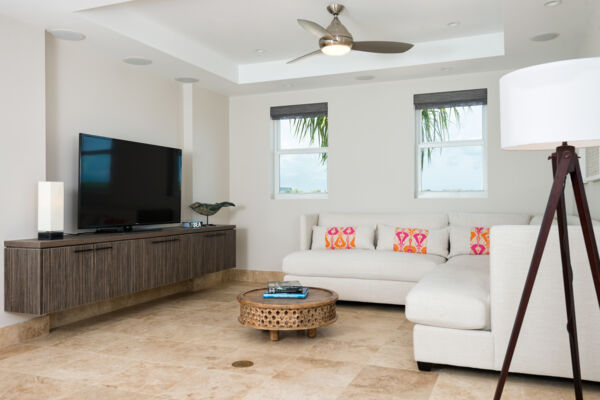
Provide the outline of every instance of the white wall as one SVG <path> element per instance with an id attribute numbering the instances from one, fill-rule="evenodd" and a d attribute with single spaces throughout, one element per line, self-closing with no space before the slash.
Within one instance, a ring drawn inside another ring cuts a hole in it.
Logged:
<path id="1" fill-rule="evenodd" d="M 541 213 L 546 202 L 551 182 L 551 168 L 545 152 L 526 152 L 500 150 L 498 81 L 503 72 L 494 72 L 371 84 L 358 86 L 236 97 L 230 99 L 230 199 L 241 204 L 231 215 L 231 222 L 238 225 L 238 265 L 242 268 L 278 270 L 284 255 L 298 248 L 299 216 L 304 213 L 333 211 L 364 212 L 446 212 L 450 210 Z M 415 121 L 413 103 L 413 94 L 488 87 L 487 128 L 488 141 L 489 195 L 488 199 L 414 199 L 415 158 Z M 315 102 L 329 102 L 329 198 L 325 200 L 271 200 L 271 172 L 269 107 L 273 106 Z"/>
<path id="2" fill-rule="evenodd" d="M 47 122 L 47 179 L 65 182 L 65 232 L 75 232 L 77 225 L 78 136 L 80 132 L 159 145 L 182 148 L 183 142 L 181 105 L 182 101 L 181 85 L 173 80 L 151 74 L 140 67 L 131 66 L 114 59 L 108 59 L 93 51 L 86 42 L 71 42 L 57 40 L 48 35 L 46 40 Z"/>
<path id="3" fill-rule="evenodd" d="M 45 180 L 45 136 L 44 31 L 0 15 L 0 52 L 1 56 L 0 71 L 0 179 L 3 186 L 0 202 L 0 244 L 5 240 L 32 237 L 37 234 L 37 182 Z M 2 312 L 4 308 L 4 255 L 0 254 L 0 327 L 26 320 L 26 316 Z"/>
<path id="4" fill-rule="evenodd" d="M 193 201 L 212 203 L 230 200 L 229 199 L 229 98 L 194 85 L 193 90 L 193 152 L 194 156 L 193 167 Z M 209 217 L 209 222 L 220 224 L 228 223 L 231 210 L 223 207 L 216 215 Z M 194 213 L 193 219 L 205 221 L 205 217 Z"/>

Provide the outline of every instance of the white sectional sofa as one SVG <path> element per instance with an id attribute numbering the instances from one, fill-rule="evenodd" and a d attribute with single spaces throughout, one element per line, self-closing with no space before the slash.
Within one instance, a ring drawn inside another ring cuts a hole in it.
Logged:
<path id="1" fill-rule="evenodd" d="M 444 364 L 500 371 L 537 236 L 540 218 L 524 215 L 455 213 L 448 215 L 386 214 L 327 214 L 303 216 L 301 222 L 301 250 L 288 255 L 282 263 L 286 279 L 298 279 L 305 285 L 326 287 L 337 291 L 341 300 L 372 302 L 405 305 L 406 317 L 416 324 L 413 333 L 414 355 L 421 369 L 428 370 L 432 364 Z M 557 230 L 554 226 L 546 249 L 511 368 L 512 372 L 564 377 L 571 377 L 570 357 Z M 310 250 L 312 226 L 378 225 L 378 224 L 436 229 L 459 226 L 491 226 L 491 255 L 452 255 L 452 248 L 448 258 L 423 254 L 412 254 L 375 250 L 352 250 L 346 251 Z M 569 228 L 582 373 L 583 379 L 600 382 L 600 309 L 596 299 L 580 227 L 571 225 Z M 577 224 L 577 217 L 571 217 L 568 224 Z M 596 237 L 600 239 L 600 227 L 596 227 Z"/>

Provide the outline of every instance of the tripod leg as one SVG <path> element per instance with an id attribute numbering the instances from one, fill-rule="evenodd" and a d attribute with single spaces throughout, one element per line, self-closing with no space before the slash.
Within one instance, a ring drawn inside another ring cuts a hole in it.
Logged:
<path id="1" fill-rule="evenodd" d="M 571 174 L 572 185 L 574 190 L 575 197 L 588 257 L 598 302 L 600 307 L 600 257 L 598 251 L 589 207 L 585 192 L 582 176 L 578 160 L 576 160 L 574 170 Z"/>
<path id="2" fill-rule="evenodd" d="M 561 153 L 557 161 L 556 173 L 538 237 L 530 266 L 519 305 L 502 368 L 501 375 L 499 379 L 494 397 L 495 400 L 500 400 L 509 369 L 527 308 L 541 260 L 555 213 L 564 190 L 564 186 L 567 175 L 570 171 L 571 167 L 571 157 L 564 157 L 567 153 Z"/>
<path id="3" fill-rule="evenodd" d="M 573 290 L 573 274 L 571 264 L 569 244 L 567 217 L 565 202 L 564 191 L 560 199 L 557 211 L 558 228 L 560 245 L 564 288 L 567 319 L 567 329 L 569 336 L 572 366 L 574 390 L 576 399 L 581 400 L 583 399 L 579 356 L 575 306 Z M 556 171 L 556 158 L 553 158 L 553 167 Z"/>

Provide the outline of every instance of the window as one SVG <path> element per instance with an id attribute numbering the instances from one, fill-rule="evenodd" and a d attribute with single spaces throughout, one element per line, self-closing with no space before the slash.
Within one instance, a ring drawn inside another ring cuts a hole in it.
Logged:
<path id="1" fill-rule="evenodd" d="M 328 184 L 327 170 L 328 156 L 328 128 L 327 103 L 312 104 L 292 106 L 272 107 L 271 112 L 273 140 L 273 191 L 275 199 L 294 198 L 327 198 Z"/>
<path id="2" fill-rule="evenodd" d="M 416 123 L 416 198 L 446 197 L 487 197 L 487 152 L 485 128 L 486 124 L 485 114 L 487 101 L 487 89 L 469 90 L 415 95 Z"/>

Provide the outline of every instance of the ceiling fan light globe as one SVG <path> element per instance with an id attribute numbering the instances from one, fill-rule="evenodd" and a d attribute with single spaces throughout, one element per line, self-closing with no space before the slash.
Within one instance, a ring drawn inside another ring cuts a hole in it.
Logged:
<path id="1" fill-rule="evenodd" d="M 342 56 L 350 52 L 351 48 L 350 46 L 343 44 L 331 44 L 325 46 L 321 48 L 321 50 L 325 55 L 332 56 Z"/>

